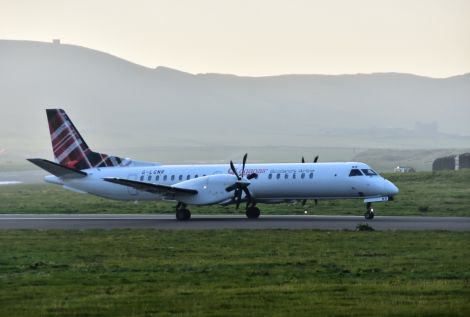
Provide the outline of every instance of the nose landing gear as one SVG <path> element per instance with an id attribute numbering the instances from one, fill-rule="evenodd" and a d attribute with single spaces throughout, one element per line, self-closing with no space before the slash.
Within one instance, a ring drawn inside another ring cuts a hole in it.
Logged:
<path id="1" fill-rule="evenodd" d="M 364 215 L 365 219 L 368 220 L 372 220 L 374 217 L 374 211 L 372 207 L 370 202 L 369 202 L 367 203 L 366 204 L 366 211 Z"/>
<path id="2" fill-rule="evenodd" d="M 179 201 L 176 207 L 176 219 L 179 221 L 185 221 L 190 219 L 191 218 L 191 214 L 189 209 L 185 208 L 187 207 L 187 205 L 180 202 Z"/>

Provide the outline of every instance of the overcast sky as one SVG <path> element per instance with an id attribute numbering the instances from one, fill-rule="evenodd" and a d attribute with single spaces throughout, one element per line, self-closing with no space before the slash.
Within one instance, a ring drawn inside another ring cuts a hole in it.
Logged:
<path id="1" fill-rule="evenodd" d="M 213 72 L 255 76 L 294 73 L 314 73 L 331 74 L 385 72 L 405 72 L 437 77 L 445 77 L 470 72 L 470 1 L 466 0 L 301 0 L 278 1 L 274 0 L 199 0 L 195 1 L 171 0 L 136 0 L 130 1 L 108 0 L 0 0 L 0 39 L 15 39 L 45 41 L 60 38 L 62 42 L 79 45 L 107 52 L 148 67 L 166 66 L 193 73 Z"/>

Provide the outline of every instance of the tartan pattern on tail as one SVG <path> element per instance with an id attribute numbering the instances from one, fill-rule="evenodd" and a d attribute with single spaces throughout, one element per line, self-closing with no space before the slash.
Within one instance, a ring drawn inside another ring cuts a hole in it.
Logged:
<path id="1" fill-rule="evenodd" d="M 48 120 L 52 146 L 56 162 L 62 165 L 79 170 L 98 167 L 120 166 L 123 160 L 121 158 L 91 151 L 90 149 L 63 109 L 47 109 L 46 111 Z"/>

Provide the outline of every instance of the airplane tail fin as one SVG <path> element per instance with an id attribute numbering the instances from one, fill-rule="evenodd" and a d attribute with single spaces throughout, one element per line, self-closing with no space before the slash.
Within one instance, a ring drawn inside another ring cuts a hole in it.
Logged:
<path id="1" fill-rule="evenodd" d="M 98 167 L 118 166 L 122 166 L 124 159 L 117 157 L 92 151 L 88 146 L 63 109 L 46 109 L 53 151 L 56 162 L 66 167 L 79 170 Z"/>

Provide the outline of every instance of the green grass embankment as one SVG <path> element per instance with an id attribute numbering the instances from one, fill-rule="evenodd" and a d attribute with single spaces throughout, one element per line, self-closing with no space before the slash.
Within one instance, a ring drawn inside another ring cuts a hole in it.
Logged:
<path id="1" fill-rule="evenodd" d="M 470 247 L 470 233 L 446 232 L 337 232 L 266 230 L 258 231 L 166 231 L 144 230 L 80 231 L 7 231 L 0 231 L 0 316 L 286 316 L 468 316 L 470 312 Z"/>
<path id="2" fill-rule="evenodd" d="M 422 172 L 410 174 L 385 174 L 384 176 L 396 184 L 400 188 L 400 193 L 394 201 L 374 204 L 377 215 L 418 215 L 441 216 L 470 216 L 470 170 L 434 173 L 428 172 Z M 88 195 L 79 194 L 68 191 L 59 186 L 47 184 L 36 185 L 17 185 L 0 187 L 0 213 L 173 213 L 175 204 L 166 202 L 123 202 L 110 200 Z M 334 201 L 320 201 L 316 207 L 311 200 L 304 207 L 299 204 L 259 205 L 263 214 L 303 214 L 306 209 L 311 214 L 341 214 L 362 215 L 364 211 L 364 205 L 362 200 L 338 200 Z M 193 213 L 217 214 L 222 213 L 243 213 L 243 207 L 238 212 L 234 206 L 206 206 L 190 208 Z"/>

